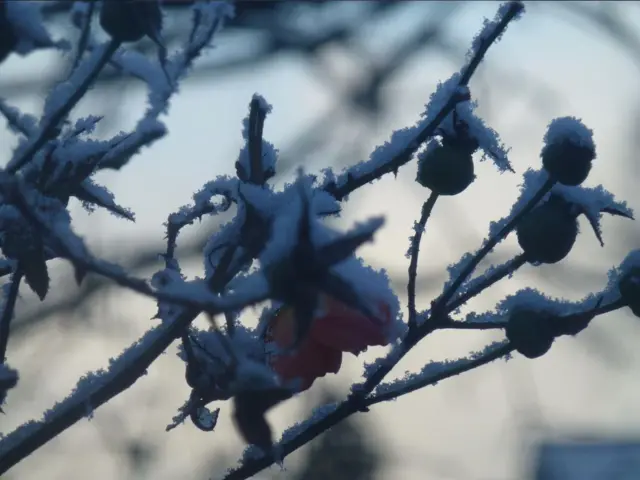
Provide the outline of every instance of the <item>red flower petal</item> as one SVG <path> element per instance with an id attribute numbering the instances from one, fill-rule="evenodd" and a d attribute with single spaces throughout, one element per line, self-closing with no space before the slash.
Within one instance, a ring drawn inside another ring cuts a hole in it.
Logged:
<path id="1" fill-rule="evenodd" d="M 269 355 L 269 364 L 285 384 L 293 380 L 299 380 L 299 391 L 308 389 L 316 379 L 330 373 L 337 373 L 341 365 L 342 352 L 360 353 L 370 346 L 387 344 L 387 330 L 391 322 L 390 310 L 386 304 L 380 303 L 380 319 L 371 319 L 356 310 L 329 296 L 321 295 L 321 313 L 314 319 L 308 336 L 302 340 L 296 351 L 286 352 L 275 352 Z M 272 342 L 277 350 L 285 350 L 292 346 L 294 339 L 295 315 L 292 307 L 282 307 L 271 320 L 265 341 Z"/>
<path id="2" fill-rule="evenodd" d="M 330 297 L 324 297 L 324 311 L 322 315 L 316 318 L 311 328 L 311 336 L 318 342 L 328 347 L 342 351 L 357 354 L 363 351 L 370 346 L 387 344 L 387 329 L 391 321 L 389 308 L 384 304 L 380 305 L 381 314 L 379 319 L 370 319 L 358 311 Z"/>
<path id="3" fill-rule="evenodd" d="M 337 373 L 341 365 L 342 352 L 328 347 L 317 342 L 310 334 L 307 338 L 303 339 L 297 349 L 291 352 L 275 353 L 270 356 L 269 361 L 270 365 L 284 383 L 294 380 L 300 380 L 299 391 L 306 390 L 311 386 L 315 379 L 324 376 L 328 373 Z M 284 307 L 272 318 L 269 330 L 271 340 L 277 349 L 286 349 L 292 345 L 294 339 L 293 330 L 294 320 L 293 309 L 289 307 Z"/>

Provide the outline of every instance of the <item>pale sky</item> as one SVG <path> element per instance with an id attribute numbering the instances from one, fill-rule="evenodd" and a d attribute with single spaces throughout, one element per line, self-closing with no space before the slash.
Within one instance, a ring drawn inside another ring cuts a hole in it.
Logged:
<path id="1" fill-rule="evenodd" d="M 638 211 L 640 206 L 635 180 L 625 170 L 633 140 L 629 119 L 640 98 L 638 67 L 613 41 L 581 23 L 567 24 L 565 16 L 540 2 L 509 28 L 501 42 L 490 49 L 483 71 L 485 89 L 472 90 L 489 122 L 511 149 L 510 159 L 518 174 L 498 175 L 491 163 L 476 164 L 477 181 L 461 197 L 438 203 L 423 245 L 420 268 L 444 280 L 443 269 L 467 250 L 478 248 L 490 221 L 506 215 L 517 194 L 519 175 L 530 166 L 537 168 L 545 127 L 554 116 L 578 116 L 594 131 L 598 155 L 588 181 L 591 186 L 600 183 Z M 516 410 L 538 405 L 527 416 L 539 415 L 538 429 L 552 436 L 575 430 L 638 433 L 640 390 L 630 373 L 639 359 L 633 347 L 640 329 L 627 313 L 600 318 L 595 329 L 621 332 L 611 337 L 630 366 L 610 372 L 604 361 L 571 339 L 558 341 L 548 356 L 533 362 L 517 358 L 508 363 L 500 362 L 375 408 L 366 417 L 390 460 L 381 478 L 424 479 L 522 479 L 527 446 L 535 429 L 525 436 Z M 242 140 L 240 127 L 253 92 L 261 93 L 274 107 L 265 127 L 265 137 L 278 147 L 293 138 L 297 128 L 331 108 L 335 98 L 296 58 L 283 58 L 242 76 L 229 76 L 208 82 L 184 82 L 165 120 L 171 134 L 133 160 L 124 171 L 97 176 L 112 189 L 119 203 L 136 211 L 137 223 L 131 224 L 99 211 L 88 217 L 77 207 L 73 210 L 76 229 L 96 248 L 113 244 L 126 251 L 128 245 L 161 240 L 167 214 L 190 202 L 192 193 L 218 174 L 231 174 Z M 235 459 L 243 451 L 229 420 L 229 408 L 223 408 L 216 433 L 206 435 L 187 424 L 168 434 L 163 429 L 188 394 L 173 347 L 133 388 L 96 412 L 93 422 L 82 421 L 11 471 L 13 478 L 86 478 L 87 472 L 97 479 L 118 478 L 119 471 L 99 432 L 114 421 L 119 410 L 132 433 L 158 438 L 163 453 L 149 479 L 184 478 L 216 451 Z M 116 290 L 111 302 L 103 301 L 104 322 L 118 322 L 104 338 L 95 338 L 91 329 L 43 330 L 33 341 L 9 352 L 13 367 L 24 368 L 21 403 L 9 401 L 1 429 L 6 432 L 66 396 L 81 373 L 102 366 L 149 327 L 154 308 L 150 301 Z M 414 182 L 415 163 L 403 168 L 397 180 L 386 178 L 350 199 L 343 218 L 346 225 L 374 214 L 386 213 L 388 222 L 374 244 L 363 250 L 363 255 L 376 266 L 405 272 L 407 239 L 426 192 Z M 605 285 L 607 269 L 623 259 L 622 245 L 629 244 L 617 232 L 640 234 L 640 230 L 623 219 L 604 220 L 606 248 L 602 249 L 586 227 L 569 259 L 544 269 L 549 293 L 576 299 Z M 389 115 L 368 140 L 371 148 L 388 138 L 392 130 L 415 123 L 436 84 L 459 69 L 463 60 L 430 53 L 413 61 L 399 76 L 387 98 Z M 490 334 L 454 332 L 428 338 L 397 370 L 417 370 L 428 360 L 458 357 L 486 343 Z M 493 18 L 497 2 L 473 2 L 458 11 L 449 28 L 450 40 L 468 45 L 486 17 Z M 34 75 L 55 58 L 47 53 L 6 61 L 0 79 Z M 482 311 L 528 282 L 541 282 L 527 269 L 488 293 L 472 307 Z M 144 109 L 144 90 L 133 88 L 125 92 L 127 108 L 120 128 L 130 130 Z M 319 382 L 344 390 L 360 373 L 360 359 L 348 359 L 340 374 Z M 277 408 L 271 418 L 278 433 L 302 415 L 297 400 Z M 555 93 L 550 102 L 518 90 L 519 80 L 527 78 Z M 413 22 L 410 12 L 380 28 L 379 37 L 393 43 L 395 33 Z M 602 273 L 575 284 L 558 284 L 571 278 L 569 261 Z M 640 8 L 629 2 L 623 17 L 636 32 L 640 32 Z M 23 98 L 13 104 L 37 114 L 43 99 Z M 15 141 L 0 131 L 0 152 L 6 155 Z M 51 358 L 38 358 L 41 344 L 49 343 Z M 88 101 L 79 110 L 79 114 L 96 113 Z M 423 297 L 418 306 L 427 306 L 430 298 Z M 55 274 L 68 274 L 66 265 Z M 506 89 L 498 80 L 508 79 Z"/>

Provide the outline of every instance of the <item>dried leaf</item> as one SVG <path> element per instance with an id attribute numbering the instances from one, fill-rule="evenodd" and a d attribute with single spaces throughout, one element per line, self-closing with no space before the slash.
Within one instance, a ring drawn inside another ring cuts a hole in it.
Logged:
<path id="1" fill-rule="evenodd" d="M 26 254 L 21 256 L 18 261 L 18 267 L 23 271 L 26 282 L 35 294 L 43 301 L 48 291 L 50 282 L 46 261 L 43 248 L 39 248 L 31 251 L 31 254 Z"/>

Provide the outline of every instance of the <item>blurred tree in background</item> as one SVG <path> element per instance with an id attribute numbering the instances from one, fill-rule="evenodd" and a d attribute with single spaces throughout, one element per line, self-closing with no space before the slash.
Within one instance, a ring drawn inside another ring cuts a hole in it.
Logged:
<path id="1" fill-rule="evenodd" d="M 354 2 L 312 1 L 236 1 L 236 17 L 224 30 L 216 42 L 219 46 L 209 58 L 197 64 L 190 77 L 194 82 L 214 82 L 224 77 L 251 76 L 257 66 L 274 65 L 283 58 L 295 58 L 333 94 L 335 108 L 317 116 L 311 124 L 291 132 L 292 142 L 280 146 L 281 162 L 278 175 L 288 178 L 303 158 L 310 168 L 319 164 L 346 165 L 367 155 L 367 140 L 390 111 L 386 96 L 407 65 L 431 51 L 457 59 L 465 53 L 467 45 L 459 44 L 451 34 L 457 15 L 467 7 L 467 2 L 398 2 L 386 0 Z M 298 468 L 289 478 L 298 480 L 333 479 L 373 479 L 385 459 L 376 448 L 376 443 L 359 423 L 348 420 L 324 434 L 307 448 Z M 88 317 L 98 315 L 91 306 L 113 286 L 101 278 L 89 276 L 77 290 L 70 274 L 64 295 L 42 305 L 31 304 L 22 308 L 12 327 L 12 340 L 16 349 L 22 348 L 33 329 L 45 322 L 58 322 L 63 329 L 104 329 L 100 318 L 89 321 Z M 626 26 L 624 8 L 638 8 L 637 2 L 530 2 L 530 8 L 546 11 L 548 15 L 560 15 L 617 43 L 619 49 L 640 65 L 640 35 Z M 154 443 L 142 433 L 135 437 L 124 437 L 117 425 L 123 420 L 111 416 L 107 419 L 95 419 L 105 447 L 119 461 L 128 464 L 129 478 L 146 478 L 149 465 L 157 459 Z M 553 101 L 554 89 L 542 81 L 506 69 L 497 75 L 482 71 L 476 78 L 478 90 L 501 88 L 511 92 L 514 102 L 525 97 Z M 101 75 L 95 88 L 104 90 L 103 103 L 95 107 L 106 117 L 100 129 L 115 129 L 127 106 L 121 103 L 127 96 L 114 94 L 131 88 L 131 78 L 111 67 Z M 40 75 L 27 78 L 0 78 L 0 96 L 14 99 L 40 95 L 63 76 L 73 58 L 69 56 Z M 167 11 L 164 35 L 169 49 L 188 33 L 190 0 L 164 0 Z M 393 42 L 382 47 L 367 32 L 372 25 L 383 25 L 389 18 L 403 15 L 413 18 L 414 27 L 393 33 Z M 73 2 L 52 0 L 43 4 L 45 20 L 54 33 L 68 32 L 68 14 Z M 126 265 L 133 273 L 147 270 L 157 264 L 158 244 L 127 252 Z M 198 233 L 181 243 L 181 258 L 197 258 L 216 224 L 205 223 Z M 589 277 L 592 273 L 578 264 L 557 278 L 541 277 L 542 281 L 565 282 L 568 274 L 572 279 Z M 421 284 L 424 293 L 434 292 L 441 285 L 441 272 L 426 272 Z M 603 353 L 603 359 L 615 357 L 616 349 L 603 333 L 592 347 Z M 397 290 L 404 290 L 405 271 L 389 272 L 395 277 Z M 134 47 L 144 54 L 151 54 L 154 47 L 151 42 L 141 41 Z M 225 464 L 225 459 L 215 457 L 211 465 Z M 460 224 L 464 224 L 465 212 L 459 212 Z M 544 111 L 544 103 L 535 101 L 537 107 Z M 321 402 L 333 401 L 328 393 Z M 357 72 L 344 78 L 343 71 Z"/>

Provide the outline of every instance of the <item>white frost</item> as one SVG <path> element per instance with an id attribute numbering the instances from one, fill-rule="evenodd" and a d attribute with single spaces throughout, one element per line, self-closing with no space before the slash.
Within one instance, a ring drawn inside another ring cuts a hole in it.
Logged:
<path id="1" fill-rule="evenodd" d="M 551 121 L 544 137 L 544 141 L 545 145 L 557 144 L 566 142 L 595 151 L 595 144 L 593 138 L 593 131 L 584 125 L 584 123 L 578 118 L 568 116 L 557 118 Z"/>

